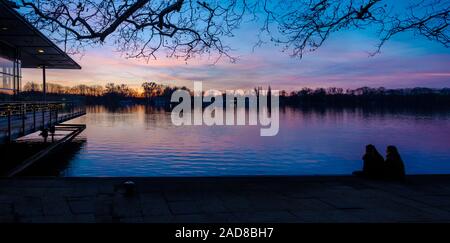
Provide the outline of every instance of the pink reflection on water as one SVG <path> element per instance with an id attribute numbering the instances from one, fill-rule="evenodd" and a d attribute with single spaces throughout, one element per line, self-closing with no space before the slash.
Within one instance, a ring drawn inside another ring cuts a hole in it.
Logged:
<path id="1" fill-rule="evenodd" d="M 324 174 L 348 174 L 361 167 L 361 157 L 366 144 L 372 143 L 383 153 L 387 145 L 393 144 L 398 147 L 407 167 L 407 173 L 450 173 L 450 125 L 448 112 L 430 114 L 399 111 L 392 113 L 384 111 L 370 111 L 358 109 L 304 109 L 280 108 L 280 133 L 273 137 L 259 137 L 259 126 L 184 126 L 178 127 L 171 124 L 170 113 L 163 110 L 141 106 L 113 109 L 97 106 L 88 108 L 88 115 L 72 122 L 87 124 L 87 129 L 83 135 L 87 140 L 86 146 L 71 160 L 68 167 L 61 174 L 68 176 L 185 176 L 228 175 L 301 175 Z"/>

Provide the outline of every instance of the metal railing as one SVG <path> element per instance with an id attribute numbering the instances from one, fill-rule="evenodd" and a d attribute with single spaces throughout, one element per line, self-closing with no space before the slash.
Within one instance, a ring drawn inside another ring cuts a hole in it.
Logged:
<path id="1" fill-rule="evenodd" d="M 57 124 L 85 114 L 86 112 L 84 104 L 77 102 L 8 102 L 6 103 L 0 103 L 0 139 L 10 141 L 17 137 L 23 136 L 41 129 L 47 128 Z"/>

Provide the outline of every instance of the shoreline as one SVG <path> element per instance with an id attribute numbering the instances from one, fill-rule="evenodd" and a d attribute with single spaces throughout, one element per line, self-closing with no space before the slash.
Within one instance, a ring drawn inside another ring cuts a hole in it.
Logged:
<path id="1" fill-rule="evenodd" d="M 392 181 L 380 179 L 368 179 L 348 174 L 312 174 L 310 175 L 307 174 L 303 175 L 223 175 L 201 176 L 46 176 L 48 175 L 40 176 L 35 176 L 21 175 L 9 178 L 0 176 L 0 180 L 49 180 L 53 179 L 76 180 L 123 180 L 128 179 L 150 181 L 223 181 L 239 181 L 246 180 L 250 181 L 271 180 L 279 179 L 284 180 L 304 181 L 325 180 L 351 180 L 355 179 L 368 182 L 381 182 L 404 183 L 400 181 Z M 440 174 L 434 173 L 432 174 L 406 174 L 406 178 L 405 183 L 411 180 L 426 179 L 450 178 L 450 174 Z"/>

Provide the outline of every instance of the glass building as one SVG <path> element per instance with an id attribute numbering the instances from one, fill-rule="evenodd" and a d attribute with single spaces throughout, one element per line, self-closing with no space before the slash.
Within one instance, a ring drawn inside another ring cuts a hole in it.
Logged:
<path id="1" fill-rule="evenodd" d="M 21 91 L 22 84 L 21 68 L 41 68 L 43 73 L 42 80 L 32 80 L 35 82 L 42 82 L 43 92 L 45 97 L 45 91 L 46 69 L 82 69 L 79 65 L 41 32 L 33 26 L 14 9 L 14 4 L 8 1 L 0 1 L 0 93 L 17 94 Z"/>

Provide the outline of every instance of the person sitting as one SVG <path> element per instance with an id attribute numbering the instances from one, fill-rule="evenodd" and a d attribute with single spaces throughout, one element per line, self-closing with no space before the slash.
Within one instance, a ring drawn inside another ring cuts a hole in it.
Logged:
<path id="1" fill-rule="evenodd" d="M 363 177 L 376 179 L 377 178 L 381 178 L 383 175 L 383 168 L 384 160 L 383 158 L 377 150 L 375 146 L 371 144 L 370 144 L 366 146 L 366 151 L 362 158 L 363 160 L 363 170 L 361 171 L 357 171 L 353 172 L 353 175 L 361 176 Z"/>
<path id="2" fill-rule="evenodd" d="M 385 175 L 386 179 L 397 180 L 403 180 L 405 177 L 405 169 L 404 164 L 400 156 L 396 147 L 391 145 L 389 146 L 388 146 L 386 151 L 385 170 Z"/>

